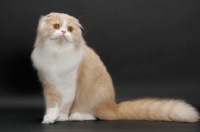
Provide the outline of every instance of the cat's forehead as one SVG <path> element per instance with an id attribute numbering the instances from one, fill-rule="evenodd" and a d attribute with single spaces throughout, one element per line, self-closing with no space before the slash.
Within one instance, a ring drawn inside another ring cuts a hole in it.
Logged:
<path id="1" fill-rule="evenodd" d="M 69 23 L 70 21 L 70 23 L 77 22 L 77 19 L 73 17 L 66 14 L 60 13 L 51 13 L 47 15 L 46 16 L 46 20 L 49 22 L 54 22 L 61 23 L 65 22 Z"/>

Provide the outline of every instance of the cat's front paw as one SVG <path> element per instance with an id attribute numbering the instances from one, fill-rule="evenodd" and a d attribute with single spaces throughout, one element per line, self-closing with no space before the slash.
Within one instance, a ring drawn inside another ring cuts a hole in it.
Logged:
<path id="1" fill-rule="evenodd" d="M 67 121 L 68 119 L 68 115 L 63 113 L 60 113 L 59 116 L 56 121 Z"/>
<path id="2" fill-rule="evenodd" d="M 56 120 L 58 117 L 58 115 L 56 114 L 46 114 L 43 119 L 42 123 L 45 124 L 53 124 Z"/>

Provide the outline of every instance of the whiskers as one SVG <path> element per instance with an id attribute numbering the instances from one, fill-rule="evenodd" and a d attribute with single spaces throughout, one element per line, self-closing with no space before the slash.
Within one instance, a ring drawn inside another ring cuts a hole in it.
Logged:
<path id="1" fill-rule="evenodd" d="M 84 36 L 89 32 L 89 29 L 85 30 L 87 31 L 83 30 L 86 31 L 81 35 Z"/>
<path id="2" fill-rule="evenodd" d="M 77 17 L 80 21 L 80 18 L 85 17 L 88 15 L 84 15 Z"/>

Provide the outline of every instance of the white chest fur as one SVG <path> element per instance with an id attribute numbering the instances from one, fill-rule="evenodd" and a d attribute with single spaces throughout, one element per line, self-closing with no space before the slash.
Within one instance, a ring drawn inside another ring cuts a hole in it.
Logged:
<path id="1" fill-rule="evenodd" d="M 70 43 L 59 45 L 50 41 L 47 41 L 43 47 L 35 47 L 35 48 L 32 53 L 31 57 L 35 67 L 38 70 L 43 74 L 47 82 L 48 82 L 54 85 L 59 92 L 65 97 L 71 98 L 72 101 L 75 95 L 76 85 L 77 71 L 81 61 L 83 57 L 83 51 L 82 49 L 78 49 L 74 50 L 74 44 Z"/>

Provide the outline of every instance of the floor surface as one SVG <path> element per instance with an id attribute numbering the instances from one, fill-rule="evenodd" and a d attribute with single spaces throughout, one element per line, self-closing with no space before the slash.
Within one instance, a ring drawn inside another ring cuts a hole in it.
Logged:
<path id="1" fill-rule="evenodd" d="M 103 132 L 108 131 L 115 132 L 113 131 L 120 132 L 118 131 L 125 132 L 177 132 L 200 132 L 200 123 L 181 123 L 169 122 L 147 121 L 94 121 L 72 122 L 58 122 L 54 124 L 50 125 L 45 125 L 41 124 L 43 113 L 43 108 L 0 108 L 0 132 L 65 132 L 63 131 L 72 132 L 94 132 L 92 131 Z"/>
<path id="2" fill-rule="evenodd" d="M 0 87 L 0 132 L 66 132 L 64 131 L 71 132 L 103 132 L 107 131 L 116 132 L 175 132 L 200 132 L 200 122 L 194 123 L 183 123 L 169 122 L 147 121 L 94 121 L 72 122 L 57 122 L 51 125 L 45 125 L 41 124 L 44 112 L 44 100 L 42 94 L 42 90 L 33 92 L 33 91 L 30 87 L 29 89 L 25 88 L 24 93 L 20 92 L 13 87 L 12 88 L 6 87 Z M 199 87 L 200 86 L 199 82 L 173 81 L 171 82 L 161 82 L 151 83 L 147 82 L 127 84 L 121 84 L 115 85 L 116 88 L 117 102 L 138 98 L 145 97 L 145 95 L 152 97 L 159 97 L 181 98 L 185 100 L 195 106 L 200 112 L 199 99 L 200 90 Z"/>

